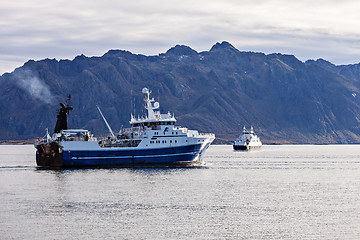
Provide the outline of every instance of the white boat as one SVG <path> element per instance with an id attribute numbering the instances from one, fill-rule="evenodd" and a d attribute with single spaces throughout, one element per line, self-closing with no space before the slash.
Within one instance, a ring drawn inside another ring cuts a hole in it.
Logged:
<path id="1" fill-rule="evenodd" d="M 244 150 L 257 149 L 261 148 L 262 144 L 259 137 L 256 135 L 253 129 L 253 127 L 251 127 L 250 131 L 247 130 L 245 126 L 244 126 L 242 134 L 236 139 L 233 145 L 233 149 L 236 150 Z"/>
<path id="2" fill-rule="evenodd" d="M 150 98 L 151 91 L 144 87 L 142 92 L 145 96 L 145 107 L 147 110 L 147 116 L 140 117 L 136 118 L 131 114 L 130 128 L 122 129 L 115 135 L 107 122 L 100 109 L 98 108 L 110 132 L 110 136 L 102 139 L 96 139 L 88 130 L 78 129 L 67 129 L 67 121 L 66 116 L 72 108 L 69 104 L 59 104 L 63 107 L 59 110 L 58 118 L 53 136 L 52 137 L 47 133 L 44 138 L 40 138 L 35 142 L 36 154 L 36 159 L 38 167 L 56 167 L 67 168 L 90 167 L 121 167 L 154 166 L 187 166 L 199 165 L 203 164 L 203 154 L 215 138 L 215 135 L 210 133 L 206 134 L 175 125 L 176 121 L 175 117 L 169 113 L 161 114 L 160 111 L 156 111 L 159 107 L 159 103 Z"/>

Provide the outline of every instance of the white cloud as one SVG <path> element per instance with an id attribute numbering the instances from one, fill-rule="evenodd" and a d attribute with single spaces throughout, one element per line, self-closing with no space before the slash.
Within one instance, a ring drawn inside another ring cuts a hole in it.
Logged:
<path id="1" fill-rule="evenodd" d="M 102 54 L 110 49 L 123 49 L 142 54 L 155 55 L 177 44 L 186 44 L 198 51 L 208 50 L 218 41 L 227 40 L 240 50 L 263 51 L 267 53 L 284 51 L 289 54 L 293 54 L 303 60 L 321 57 L 339 64 L 360 62 L 360 48 L 358 42 L 360 35 L 360 19 L 357 14 L 360 10 L 360 2 L 353 0 L 320 0 L 316 1 L 304 0 L 297 1 L 273 0 L 252 1 L 248 0 L 200 0 L 196 1 L 154 0 L 123 1 L 107 0 L 103 1 L 89 0 L 72 1 L 68 0 L 18 0 L 1 3 L 0 16 L 0 73 L 13 70 L 15 60 L 19 59 L 17 66 L 21 66 L 26 59 L 58 58 L 72 58 L 82 53 L 89 56 Z"/>

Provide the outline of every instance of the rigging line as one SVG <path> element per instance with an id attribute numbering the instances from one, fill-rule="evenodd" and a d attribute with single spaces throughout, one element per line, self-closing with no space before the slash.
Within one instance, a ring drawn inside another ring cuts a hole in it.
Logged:
<path id="1" fill-rule="evenodd" d="M 115 137 L 115 136 L 110 126 L 104 116 L 102 112 L 99 107 L 100 106 L 96 106 L 103 119 L 105 123 L 108 128 L 108 129 L 111 134 L 114 139 Z"/>

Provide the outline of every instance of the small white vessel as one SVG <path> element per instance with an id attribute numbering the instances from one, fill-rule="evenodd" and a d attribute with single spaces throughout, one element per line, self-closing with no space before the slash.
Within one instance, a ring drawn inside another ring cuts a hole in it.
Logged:
<path id="1" fill-rule="evenodd" d="M 251 127 L 250 131 L 247 130 L 245 126 L 244 126 L 242 134 L 236 139 L 233 145 L 233 149 L 236 150 L 248 150 L 252 149 L 261 148 L 262 144 L 259 137 L 256 135 L 253 129 L 253 127 Z"/>

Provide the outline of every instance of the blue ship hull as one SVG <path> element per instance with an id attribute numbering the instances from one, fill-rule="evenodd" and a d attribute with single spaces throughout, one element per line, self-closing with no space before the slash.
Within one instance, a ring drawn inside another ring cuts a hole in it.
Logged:
<path id="1" fill-rule="evenodd" d="M 106 148 L 95 150 L 65 150 L 57 156 L 57 159 L 43 159 L 37 151 L 37 160 L 38 166 L 43 167 L 77 168 L 109 167 L 144 167 L 148 166 L 152 167 L 163 166 L 182 166 L 195 165 L 200 163 L 200 157 L 201 151 L 207 149 L 205 148 L 201 149 L 201 143 L 192 145 L 151 149 Z"/>

